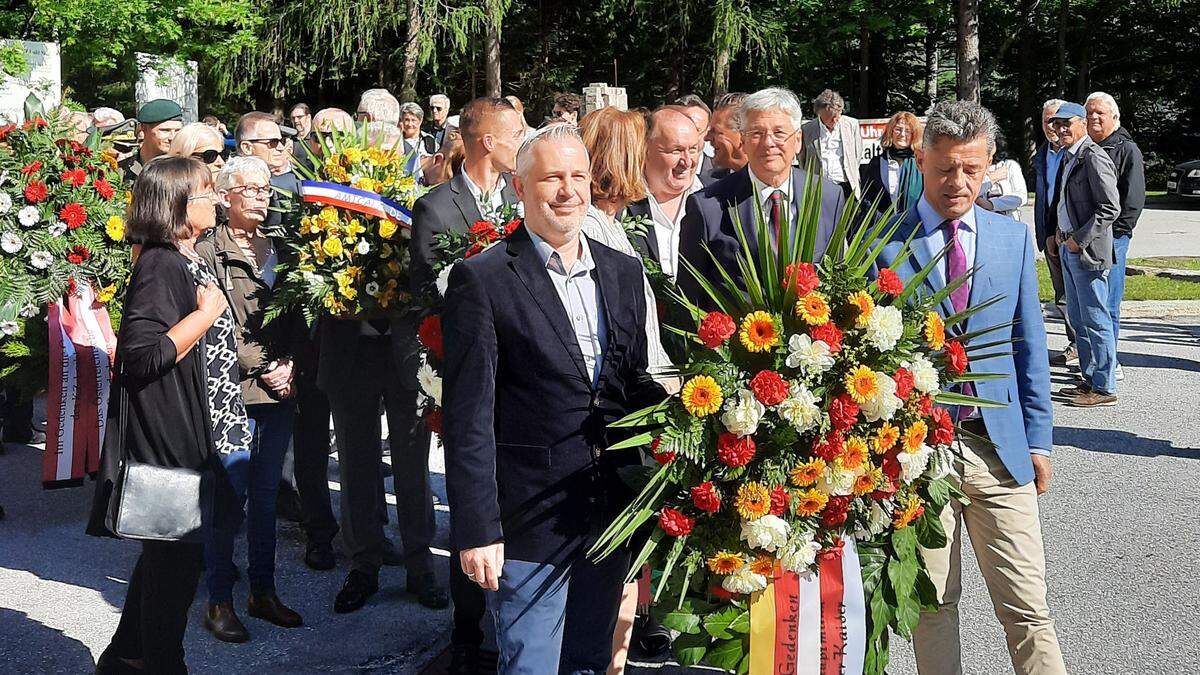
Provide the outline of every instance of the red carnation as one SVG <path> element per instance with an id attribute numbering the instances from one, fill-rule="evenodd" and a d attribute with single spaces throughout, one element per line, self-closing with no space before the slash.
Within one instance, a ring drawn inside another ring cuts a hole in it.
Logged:
<path id="1" fill-rule="evenodd" d="M 711 481 L 706 481 L 698 486 L 691 488 L 690 493 L 693 503 L 698 509 L 710 513 L 715 513 L 720 509 L 721 503 L 720 494 Z"/>
<path id="2" fill-rule="evenodd" d="M 960 375 L 967 369 L 968 363 L 968 359 L 965 349 L 959 340 L 952 340 L 945 343 L 945 350 L 947 366 L 954 375 Z"/>
<path id="3" fill-rule="evenodd" d="M 718 442 L 717 455 L 721 462 L 731 467 L 740 467 L 745 465 L 754 457 L 756 450 L 756 444 L 751 436 L 739 437 L 731 433 L 726 432 L 719 435 Z"/>
<path id="4" fill-rule="evenodd" d="M 821 525 L 826 528 L 836 527 L 842 525 L 847 519 L 850 502 L 850 496 L 834 496 L 829 499 L 824 509 L 821 513 Z"/>
<path id="5" fill-rule="evenodd" d="M 67 256 L 68 261 L 73 264 L 79 265 L 91 258 L 91 252 L 87 247 L 80 245 L 76 245 L 71 248 Z"/>
<path id="6" fill-rule="evenodd" d="M 61 181 L 73 187 L 80 187 L 87 183 L 87 172 L 80 168 L 64 170 L 60 177 Z"/>
<path id="7" fill-rule="evenodd" d="M 35 116 L 24 123 L 22 127 L 23 131 L 29 131 L 35 128 L 44 128 L 48 126 L 47 121 L 40 116 Z"/>
<path id="8" fill-rule="evenodd" d="M 934 408 L 930 417 L 934 423 L 935 427 L 933 431 L 933 441 L 935 445 L 950 445 L 954 440 L 954 425 L 952 417 L 947 409 L 939 406 Z"/>
<path id="9" fill-rule="evenodd" d="M 841 455 L 843 449 L 844 439 L 843 434 L 839 431 L 834 431 L 830 432 L 825 438 L 818 441 L 813 447 L 813 454 L 827 462 L 832 462 Z"/>
<path id="10" fill-rule="evenodd" d="M 931 415 L 934 407 L 933 400 L 931 396 L 926 395 L 919 398 L 917 402 L 917 409 L 920 414 L 927 417 Z"/>
<path id="11" fill-rule="evenodd" d="M 810 335 L 813 340 L 819 340 L 824 342 L 828 345 L 831 352 L 836 353 L 841 351 L 843 335 L 841 330 L 831 321 L 824 324 L 813 327 L 810 331 Z"/>
<path id="12" fill-rule="evenodd" d="M 28 176 L 40 170 L 43 166 L 42 162 L 35 160 L 23 166 L 20 170 L 20 174 Z"/>
<path id="13" fill-rule="evenodd" d="M 430 431 L 440 436 L 442 432 L 442 409 L 439 407 L 435 407 L 427 412 L 425 419 L 427 425 Z"/>
<path id="14" fill-rule="evenodd" d="M 469 233 L 471 238 L 478 245 L 485 247 L 489 245 L 501 237 L 495 226 L 490 222 L 485 220 L 481 220 L 475 222 L 470 228 Z"/>
<path id="15" fill-rule="evenodd" d="M 756 397 L 763 405 L 772 406 L 780 404 L 787 399 L 789 392 L 789 386 L 777 372 L 769 370 L 764 370 L 755 375 L 750 382 L 750 387 Z"/>
<path id="16" fill-rule="evenodd" d="M 896 396 L 903 400 L 907 399 L 915 386 L 914 377 L 910 371 L 905 368 L 901 367 L 894 373 L 892 378 L 896 385 Z"/>
<path id="17" fill-rule="evenodd" d="M 780 516 L 784 515 L 787 511 L 790 505 L 791 496 L 787 489 L 783 486 L 776 486 L 770 493 L 771 502 L 770 515 Z"/>
<path id="18" fill-rule="evenodd" d="M 73 230 L 83 225 L 87 219 L 87 213 L 84 207 L 76 202 L 70 202 L 59 211 L 59 218 L 66 223 L 69 229 Z"/>
<path id="19" fill-rule="evenodd" d="M 721 312 L 709 312 L 703 317 L 698 330 L 698 336 L 707 348 L 714 349 L 721 345 L 735 333 L 737 329 L 734 320 L 728 315 Z"/>
<path id="20" fill-rule="evenodd" d="M 884 268 L 879 274 L 876 280 L 876 285 L 879 290 L 884 293 L 893 296 L 897 296 L 904 291 L 904 286 L 898 275 L 892 270 L 888 268 Z"/>
<path id="21" fill-rule="evenodd" d="M 16 125 L 11 123 L 0 126 L 0 141 L 2 141 L 10 134 L 16 129 Z"/>
<path id="22" fill-rule="evenodd" d="M 26 200 L 33 205 L 44 201 L 48 195 L 48 189 L 45 183 L 38 181 L 31 181 L 24 189 L 23 194 Z"/>
<path id="23" fill-rule="evenodd" d="M 667 534 L 674 537 L 684 536 L 690 533 L 695 524 L 695 520 L 688 517 L 678 510 L 669 507 L 663 509 L 660 514 L 659 523 L 660 528 Z"/>
<path id="24" fill-rule="evenodd" d="M 520 227 L 522 223 L 521 219 L 518 218 L 508 222 L 504 226 L 505 237 L 508 237 L 515 233 Z"/>
<path id="25" fill-rule="evenodd" d="M 418 329 L 418 337 L 422 345 L 426 347 L 433 355 L 437 360 L 441 361 L 444 357 L 444 347 L 442 327 L 439 315 L 434 314 L 424 318 Z"/>
<path id="26" fill-rule="evenodd" d="M 660 453 L 658 450 L 662 441 L 661 435 L 652 441 L 650 448 L 651 454 L 656 461 L 664 465 L 669 463 L 675 459 L 677 453 L 669 451 Z"/>
<path id="27" fill-rule="evenodd" d="M 797 296 L 802 297 L 814 291 L 819 285 L 819 278 L 814 266 L 809 263 L 795 263 L 786 265 L 782 286 L 786 289 L 794 282 Z"/>
<path id="28" fill-rule="evenodd" d="M 833 428 L 837 430 L 844 430 L 848 429 L 856 423 L 860 410 L 860 406 L 852 399 L 848 393 L 844 393 L 837 396 L 831 401 L 829 409 L 829 414 Z"/>
<path id="29" fill-rule="evenodd" d="M 888 480 L 893 482 L 898 481 L 902 470 L 897 458 L 899 450 L 896 446 L 886 452 L 881 463 L 881 469 L 884 475 Z"/>
<path id="30" fill-rule="evenodd" d="M 897 478 L 886 475 L 889 467 L 885 458 L 884 463 L 885 479 L 881 485 L 874 491 L 870 495 L 872 499 L 879 500 L 885 500 L 890 499 L 898 490 Z M 890 462 L 896 477 L 899 477 L 900 467 L 898 461 L 892 458 Z"/>
<path id="31" fill-rule="evenodd" d="M 105 200 L 111 200 L 115 195 L 115 188 L 104 178 L 98 178 L 93 182 L 94 187 L 99 195 Z"/>

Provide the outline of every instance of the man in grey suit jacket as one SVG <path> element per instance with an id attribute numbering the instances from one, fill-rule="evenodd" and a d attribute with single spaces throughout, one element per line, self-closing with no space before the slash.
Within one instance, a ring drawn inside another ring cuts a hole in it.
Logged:
<path id="1" fill-rule="evenodd" d="M 1111 315 L 1108 306 L 1108 277 L 1114 261 L 1113 225 L 1121 211 L 1115 166 L 1106 152 L 1087 136 L 1085 121 L 1085 109 L 1077 103 L 1064 102 L 1052 116 L 1051 123 L 1066 151 L 1054 192 L 1054 201 L 1047 215 L 1053 226 L 1060 248 L 1069 312 L 1075 331 L 1083 382 L 1065 392 L 1071 396 L 1071 405 L 1082 407 L 1112 406 L 1117 404 L 1115 371 L 1116 347 Z"/>
<path id="2" fill-rule="evenodd" d="M 841 96 L 836 92 L 826 89 L 812 101 L 817 118 L 804 123 L 801 132 L 802 141 L 798 157 L 799 165 L 807 170 L 819 173 L 840 187 L 847 198 L 852 194 L 861 199 L 860 170 L 863 154 L 863 149 L 858 120 L 843 114 L 844 102 Z"/>
<path id="3" fill-rule="evenodd" d="M 738 115 L 742 146 L 749 159 L 748 165 L 689 197 L 686 214 L 681 224 L 680 256 L 698 269 L 702 277 L 711 280 L 719 279 L 718 265 L 744 289 L 738 263 L 742 248 L 737 229 L 739 225 L 749 241 L 755 242 L 759 208 L 767 226 L 775 228 L 780 219 L 792 217 L 801 210 L 808 173 L 792 166 L 800 144 L 799 132 L 802 121 L 802 109 L 794 94 L 786 89 L 768 88 L 750 95 L 744 101 Z M 845 205 L 843 193 L 830 181 L 821 179 L 820 230 L 816 241 L 815 257 L 819 258 L 825 250 Z M 695 277 L 680 266 L 679 287 L 694 302 L 705 305 L 706 296 Z"/>

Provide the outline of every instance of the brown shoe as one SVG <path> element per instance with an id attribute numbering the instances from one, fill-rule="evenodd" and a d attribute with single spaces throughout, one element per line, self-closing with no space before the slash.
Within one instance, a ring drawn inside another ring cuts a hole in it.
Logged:
<path id="1" fill-rule="evenodd" d="M 275 593 L 257 595 L 250 595 L 247 606 L 248 615 L 262 619 L 284 628 L 295 628 L 303 625 L 302 617 L 297 613 L 283 604 Z"/>
<path id="2" fill-rule="evenodd" d="M 1076 397 L 1093 391 L 1091 387 L 1085 382 L 1080 382 L 1078 384 L 1066 387 L 1059 391 L 1059 395 L 1070 397 Z"/>
<path id="3" fill-rule="evenodd" d="M 204 627 L 218 640 L 231 643 L 242 643 L 250 640 L 250 635 L 234 610 L 232 603 L 228 601 L 209 605 L 205 618 Z"/>
<path id="4" fill-rule="evenodd" d="M 1075 407 L 1091 408 L 1098 407 L 1112 407 L 1117 405 L 1118 399 L 1116 395 L 1103 393 L 1096 391 L 1089 391 L 1076 396 L 1069 401 L 1068 405 Z"/>

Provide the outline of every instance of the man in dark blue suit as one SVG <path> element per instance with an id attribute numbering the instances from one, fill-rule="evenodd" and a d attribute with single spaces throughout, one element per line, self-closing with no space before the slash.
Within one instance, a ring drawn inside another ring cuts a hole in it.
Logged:
<path id="1" fill-rule="evenodd" d="M 1054 219 L 1048 214 L 1051 209 L 1059 171 L 1065 152 L 1057 133 L 1050 125 L 1051 118 L 1063 102 L 1059 99 L 1048 99 L 1042 107 L 1042 129 L 1046 142 L 1039 146 L 1033 158 L 1035 199 L 1034 204 L 1035 234 L 1035 246 L 1045 253 L 1054 293 L 1052 317 L 1056 316 L 1063 320 L 1069 346 L 1060 358 L 1065 365 L 1073 366 L 1078 364 L 1078 357 L 1075 347 L 1075 333 L 1069 317 L 1061 262 L 1053 228 L 1047 224 Z"/>
<path id="2" fill-rule="evenodd" d="M 579 231 L 591 199 L 588 152 L 572 126 L 554 124 L 531 135 L 519 150 L 514 186 L 525 207 L 525 225 L 505 241 L 455 266 L 450 276 L 443 319 L 446 351 L 443 400 L 447 488 L 451 512 L 451 543 L 467 576 L 488 591 L 487 603 L 496 623 L 500 673 L 598 673 L 607 670 L 628 556 L 616 554 L 598 563 L 585 559 L 584 552 L 632 496 L 622 485 L 616 470 L 637 456 L 603 450 L 614 442 L 608 424 L 665 396 L 663 390 L 646 377 L 645 299 L 640 261 L 582 237 Z"/>
<path id="3" fill-rule="evenodd" d="M 953 329 L 967 333 L 998 326 L 978 343 L 1010 342 L 972 352 L 971 371 L 999 373 L 1008 377 L 963 385 L 966 393 L 1007 405 L 987 408 L 957 408 L 953 413 L 971 437 L 961 436 L 954 446 L 959 487 L 971 500 L 966 507 L 953 500 L 940 515 L 948 545 L 921 552 L 938 594 L 939 609 L 923 613 L 914 635 L 914 649 L 920 673 L 962 674 L 958 605 L 961 594 L 961 530 L 965 523 L 997 616 L 1005 631 L 1014 673 L 1033 675 L 1065 675 L 1065 668 L 1046 597 L 1045 561 L 1037 498 L 1048 489 L 1053 474 L 1049 456 L 1053 445 L 1049 371 L 1045 332 L 1039 303 L 1033 244 L 1025 225 L 974 206 L 994 150 L 995 120 L 987 110 L 972 101 L 936 105 L 927 118 L 919 161 L 925 191 L 886 244 L 876 265 L 890 268 L 907 247 L 913 255 L 895 269 L 907 283 L 944 249 L 948 252 L 925 280 L 924 294 L 933 294 L 974 267 L 978 271 L 936 309 L 945 317 L 1000 297 L 998 301 L 981 309 Z"/>
<path id="4" fill-rule="evenodd" d="M 782 222 L 798 213 L 802 206 L 808 173 L 792 165 L 801 145 L 802 108 L 796 96 L 786 89 L 768 87 L 745 98 L 738 112 L 738 126 L 749 165 L 691 195 L 681 227 L 680 255 L 697 268 L 704 279 L 720 280 L 717 264 L 744 288 L 737 260 L 743 250 L 736 229 L 739 225 L 755 251 L 757 214 L 760 208 L 766 226 L 778 233 Z M 840 188 L 825 178 L 817 178 L 821 189 L 820 228 L 813 257 L 819 259 L 824 252 L 845 206 L 845 199 Z M 693 276 L 681 268 L 678 285 L 693 302 L 704 305 L 705 294 Z M 703 249 L 706 244 L 712 256 Z"/>

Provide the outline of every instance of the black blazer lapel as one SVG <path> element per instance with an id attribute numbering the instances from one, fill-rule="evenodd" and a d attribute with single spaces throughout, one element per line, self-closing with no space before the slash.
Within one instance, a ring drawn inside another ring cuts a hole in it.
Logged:
<path id="1" fill-rule="evenodd" d="M 514 258 L 508 263 L 520 279 L 533 300 L 537 304 L 577 367 L 580 374 L 590 386 L 593 377 L 588 372 L 580 349 L 565 309 L 562 305 L 557 292 L 526 230 L 522 229 L 507 239 L 507 251 Z"/>
<path id="2" fill-rule="evenodd" d="M 450 188 L 453 194 L 453 201 L 458 208 L 466 225 L 468 231 L 471 226 L 482 218 L 478 205 L 466 184 L 461 172 L 451 179 Z"/>
<path id="3" fill-rule="evenodd" d="M 741 230 L 750 246 L 752 255 L 757 259 L 757 233 L 759 209 L 750 174 L 748 165 L 740 171 L 741 176 L 733 192 L 732 204 L 726 205 L 726 209 L 735 206 Z M 736 228 L 738 224 L 734 223 L 736 237 Z"/>
<path id="4" fill-rule="evenodd" d="M 597 382 L 602 382 L 610 367 L 610 359 L 615 353 L 612 346 L 616 337 L 613 314 L 611 310 L 612 303 L 622 298 L 619 275 L 612 271 L 607 269 L 606 261 L 596 254 L 596 247 L 592 246 L 591 251 L 595 266 L 593 273 L 593 277 L 600 291 L 603 319 L 606 330 L 606 336 L 603 346 L 603 353 L 600 359 L 601 367 Z"/>
<path id="5" fill-rule="evenodd" d="M 640 255 L 656 262 L 660 262 L 660 253 L 656 234 L 653 229 L 653 221 L 647 227 L 645 235 L 636 235 L 633 242 Z M 653 220 L 648 198 L 630 203 L 626 208 L 627 215 L 633 217 L 645 217 Z"/>

